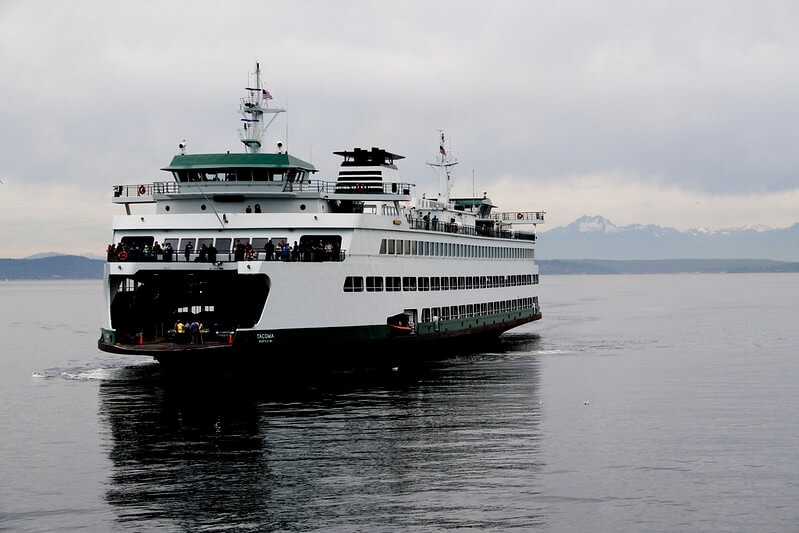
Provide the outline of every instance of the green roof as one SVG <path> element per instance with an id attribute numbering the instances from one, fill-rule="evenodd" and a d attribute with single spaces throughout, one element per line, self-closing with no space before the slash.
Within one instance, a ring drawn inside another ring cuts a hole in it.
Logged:
<path id="1" fill-rule="evenodd" d="M 317 171 L 313 165 L 288 154 L 260 153 L 227 153 L 223 154 L 194 154 L 176 155 L 168 166 L 161 169 L 168 171 L 182 170 L 238 168 L 269 168 L 280 169 L 297 168 L 313 172 Z"/>
<path id="2" fill-rule="evenodd" d="M 491 200 L 488 198 L 461 198 L 457 199 L 452 199 L 455 205 L 461 205 L 469 207 L 474 207 L 482 205 L 488 205 L 492 207 L 495 207 Z"/>

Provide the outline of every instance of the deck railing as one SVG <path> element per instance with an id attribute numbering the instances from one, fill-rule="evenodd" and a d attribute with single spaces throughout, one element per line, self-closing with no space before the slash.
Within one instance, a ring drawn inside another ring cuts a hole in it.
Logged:
<path id="1" fill-rule="evenodd" d="M 408 221 L 411 229 L 417 229 L 447 233 L 451 233 L 482 236 L 486 237 L 527 240 L 535 242 L 536 238 L 535 233 L 530 233 L 507 230 L 498 230 L 491 224 L 472 226 L 447 222 L 427 220 L 420 218 L 408 216 Z"/>
<path id="2" fill-rule="evenodd" d="M 507 212 L 493 213 L 490 215 L 493 220 L 509 223 L 543 223 L 544 221 L 545 212 L 541 211 L 535 212 L 523 211 L 521 212 Z"/>
<path id="3" fill-rule="evenodd" d="M 336 252 L 314 251 L 291 251 L 285 255 L 276 250 L 270 257 L 266 252 L 253 250 L 248 253 L 224 252 L 211 256 L 206 252 L 188 252 L 156 253 L 133 249 L 118 250 L 107 252 L 107 262 L 161 262 L 184 263 L 228 263 L 242 261 L 303 262 L 340 262 L 345 260 L 347 251 L 341 250 Z"/>
<path id="4" fill-rule="evenodd" d="M 283 192 L 307 192 L 331 194 L 396 195 L 410 195 L 413 185 L 409 183 L 385 183 L 381 182 L 345 183 L 317 180 L 301 181 L 269 182 L 261 181 L 234 181 L 226 182 L 218 181 L 168 182 L 157 182 L 132 185 L 114 185 L 113 190 L 113 198 L 134 198 L 151 197 L 157 194 L 176 194 L 197 192 L 198 186 L 202 186 L 205 192 L 213 193 L 216 188 L 220 189 L 234 186 L 245 187 L 261 187 L 266 186 L 277 188 Z"/>

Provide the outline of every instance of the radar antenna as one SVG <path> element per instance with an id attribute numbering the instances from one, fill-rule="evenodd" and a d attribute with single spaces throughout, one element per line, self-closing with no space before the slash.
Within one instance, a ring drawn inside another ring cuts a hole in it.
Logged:
<path id="1" fill-rule="evenodd" d="M 439 182 L 438 201 L 445 206 L 449 204 L 450 200 L 449 194 L 452 185 L 451 174 L 451 167 L 458 164 L 458 160 L 448 154 L 445 148 L 445 138 L 443 130 L 438 130 L 440 135 L 439 149 L 439 153 L 433 161 L 426 162 L 429 166 L 438 168 L 439 178 Z"/>
<path id="2" fill-rule="evenodd" d="M 245 88 L 247 95 L 241 98 L 240 111 L 243 117 L 240 121 L 244 124 L 238 131 L 241 142 L 245 145 L 246 151 L 250 153 L 260 153 L 264 133 L 281 112 L 285 112 L 284 108 L 269 108 L 269 100 L 274 99 L 269 91 L 264 88 L 261 81 L 259 63 L 256 61 L 255 84 Z M 264 124 L 264 114 L 272 114 L 268 123 Z"/>

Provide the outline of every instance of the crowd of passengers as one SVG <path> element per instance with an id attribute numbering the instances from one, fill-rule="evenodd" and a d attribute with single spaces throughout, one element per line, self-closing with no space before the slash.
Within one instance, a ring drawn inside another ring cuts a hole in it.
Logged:
<path id="1" fill-rule="evenodd" d="M 271 241 L 267 241 L 262 251 L 256 250 L 250 243 L 235 240 L 232 251 L 234 261 L 253 260 L 278 261 L 334 261 L 339 253 L 339 247 L 330 242 L 316 241 L 308 241 L 300 243 L 294 242 L 293 246 L 286 241 L 282 241 L 276 244 Z M 156 241 L 151 248 L 147 243 L 140 247 L 137 243 L 129 244 L 121 242 L 116 245 L 110 244 L 107 249 L 108 261 L 150 261 L 154 260 L 173 261 L 173 256 L 175 252 L 170 243 L 166 243 L 162 246 Z M 217 263 L 219 253 L 213 243 L 207 244 L 203 243 L 197 252 L 190 241 L 185 247 L 182 254 L 185 261 Z"/>

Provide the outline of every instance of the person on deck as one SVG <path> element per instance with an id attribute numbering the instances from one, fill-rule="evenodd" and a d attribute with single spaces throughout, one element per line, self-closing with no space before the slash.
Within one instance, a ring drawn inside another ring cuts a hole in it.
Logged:
<path id="1" fill-rule="evenodd" d="M 190 325 L 191 344 L 200 344 L 200 325 L 195 319 Z"/>

